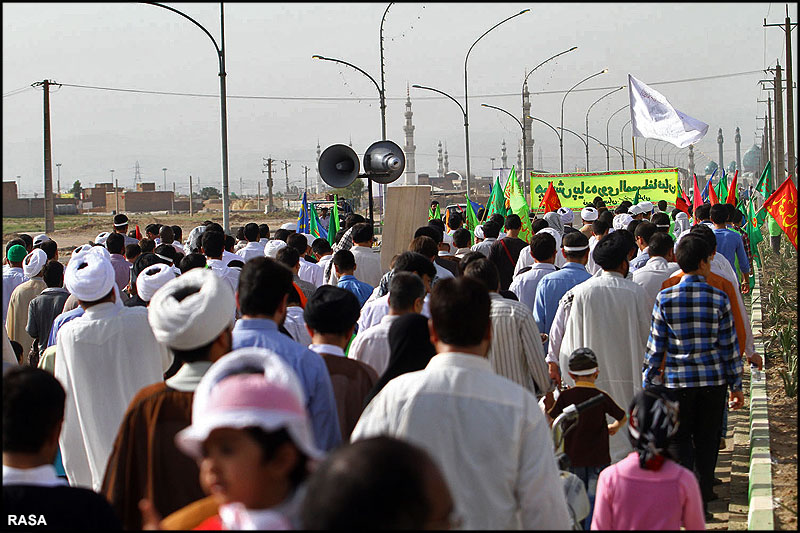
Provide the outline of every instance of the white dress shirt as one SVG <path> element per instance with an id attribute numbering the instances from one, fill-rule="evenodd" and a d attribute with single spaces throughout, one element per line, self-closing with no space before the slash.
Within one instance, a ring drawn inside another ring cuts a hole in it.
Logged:
<path id="1" fill-rule="evenodd" d="M 484 240 L 472 246 L 470 250 L 478 252 L 488 258 L 490 249 L 492 244 L 498 239 L 496 238 L 485 238 Z"/>
<path id="2" fill-rule="evenodd" d="M 3 312 L 2 316 L 4 325 L 11 295 L 16 287 L 28 280 L 21 267 L 12 267 L 9 265 L 5 265 L 3 269 Z"/>
<path id="3" fill-rule="evenodd" d="M 425 449 L 439 465 L 450 489 L 458 512 L 464 517 L 463 529 L 568 529 L 570 522 L 561 481 L 558 474 L 548 425 L 533 395 L 523 388 L 492 371 L 488 360 L 479 356 L 460 353 L 445 353 L 434 356 L 424 370 L 404 374 L 390 381 L 367 406 L 352 434 L 351 442 L 384 434 L 404 439 Z"/>
<path id="4" fill-rule="evenodd" d="M 319 264 L 312 263 L 300 256 L 300 266 L 298 276 L 303 280 L 312 284 L 316 287 L 320 287 L 323 283 L 323 277 L 324 271 Z"/>
<path id="5" fill-rule="evenodd" d="M 312 343 L 311 337 L 306 327 L 303 308 L 293 305 L 287 307 L 287 314 L 283 326 L 290 334 L 295 341 L 306 347 Z"/>
<path id="6" fill-rule="evenodd" d="M 745 348 L 745 355 L 751 355 L 756 353 L 755 348 L 751 322 L 742 296 L 739 282 L 736 274 L 731 266 L 729 261 L 726 260 L 722 254 L 716 253 L 711 261 L 711 272 L 721 276 L 731 282 L 735 289 L 737 299 L 742 313 L 746 331 Z"/>
<path id="7" fill-rule="evenodd" d="M 587 271 L 588 272 L 593 275 L 602 270 L 600 266 L 596 264 L 593 258 L 593 251 L 595 247 L 599 241 L 595 235 L 592 235 L 589 239 L 589 251 L 587 263 L 585 266 Z"/>
<path id="8" fill-rule="evenodd" d="M 347 357 L 346 356 L 343 349 L 339 346 L 327 344 L 310 344 L 308 347 L 310 350 L 321 355 L 323 354 L 343 357 Z"/>
<path id="9" fill-rule="evenodd" d="M 434 265 L 436 272 L 437 281 L 443 279 L 454 278 L 455 276 L 450 271 L 438 264 L 434 261 Z"/>
<path id="10" fill-rule="evenodd" d="M 372 327 L 380 323 L 383 317 L 389 314 L 389 305 L 388 303 L 389 293 L 373 300 L 368 300 L 361 309 L 361 313 L 357 323 L 358 325 L 358 333 L 363 332 Z M 430 318 L 429 303 L 429 294 L 426 294 L 423 303 L 421 314 Z"/>
<path id="11" fill-rule="evenodd" d="M 100 491 L 108 459 L 120 424 L 131 400 L 141 388 L 163 380 L 163 374 L 171 365 L 173 357 L 164 345 L 156 341 L 147 318 L 147 307 L 121 307 L 112 302 L 93 305 L 81 316 L 62 326 L 57 333 L 55 375 L 66 390 L 65 420 L 59 440 L 64 468 L 72 484 Z"/>
<path id="12" fill-rule="evenodd" d="M 58 477 L 55 468 L 52 464 L 47 464 L 36 467 L 21 469 L 3 465 L 2 474 L 2 479 L 3 485 L 24 485 L 46 487 L 62 486 L 67 485 L 67 481 Z"/>
<path id="13" fill-rule="evenodd" d="M 509 290 L 515 294 L 520 302 L 527 306 L 532 314 L 535 301 L 536 289 L 540 279 L 546 275 L 556 271 L 555 265 L 551 263 L 534 263 L 530 270 L 513 278 L 511 285 L 509 286 Z M 519 255 L 522 256 L 525 250 Z"/>
<path id="14" fill-rule="evenodd" d="M 654 256 L 649 259 L 644 266 L 635 271 L 632 275 L 632 280 L 643 287 L 648 296 L 648 308 L 652 309 L 656 298 L 661 289 L 662 283 L 673 274 L 680 269 L 679 265 L 674 262 L 668 262 L 664 257 Z"/>
<path id="15" fill-rule="evenodd" d="M 239 250 L 236 253 L 241 259 L 245 263 L 252 258 L 264 256 L 264 244 L 257 242 L 249 242 Z"/>
<path id="16" fill-rule="evenodd" d="M 370 366 L 377 372 L 378 376 L 382 375 L 388 366 L 390 355 L 390 349 L 388 337 L 390 326 L 400 315 L 387 315 L 383 316 L 379 323 L 357 334 L 350 347 L 348 354 L 350 358 L 363 362 Z"/>
<path id="17" fill-rule="evenodd" d="M 513 276 L 514 274 L 515 278 L 522 269 L 535 264 L 535 261 L 530 251 L 530 247 L 528 246 L 521 251 L 518 257 Z M 566 259 L 562 253 L 560 248 L 557 248 L 555 256 L 555 266 L 559 268 L 563 267 L 567 263 Z"/>
<path id="18" fill-rule="evenodd" d="M 235 260 L 242 261 L 242 258 L 236 254 L 228 251 L 227 250 L 223 250 L 222 257 L 222 261 L 225 266 L 227 266 L 230 262 Z"/>
<path id="19" fill-rule="evenodd" d="M 380 256 L 372 251 L 372 248 L 354 245 L 350 250 L 353 253 L 357 267 L 354 273 L 355 278 L 366 283 L 373 287 L 377 286 L 380 282 L 383 272 L 380 262 Z"/>
<path id="20" fill-rule="evenodd" d="M 238 289 L 238 281 L 240 273 L 240 270 L 226 266 L 225 260 L 207 258 L 207 264 L 212 270 L 216 274 L 222 279 L 227 280 L 235 293 Z M 242 259 L 237 255 L 238 260 Z"/>

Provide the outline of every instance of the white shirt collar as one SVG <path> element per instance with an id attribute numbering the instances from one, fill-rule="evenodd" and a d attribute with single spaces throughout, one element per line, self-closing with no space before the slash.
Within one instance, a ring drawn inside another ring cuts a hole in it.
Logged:
<path id="1" fill-rule="evenodd" d="M 3 485 L 29 485 L 49 487 L 67 485 L 67 483 L 64 479 L 57 477 L 55 468 L 51 463 L 33 468 L 25 469 L 20 469 L 3 465 L 2 478 Z"/>
<path id="2" fill-rule="evenodd" d="M 341 347 L 333 345 L 327 344 L 312 344 L 307 347 L 316 353 L 321 355 L 324 354 L 345 357 L 344 351 Z"/>
<path id="3" fill-rule="evenodd" d="M 455 367 L 493 372 L 489 361 L 486 357 L 482 357 L 472 354 L 456 352 L 436 354 L 426 366 L 426 370 L 439 367 Z"/>
<path id="4" fill-rule="evenodd" d="M 194 392 L 199 384 L 200 380 L 213 363 L 210 361 L 196 361 L 191 363 L 184 363 L 178 371 L 173 376 L 166 380 L 166 385 L 170 388 L 182 392 Z"/>

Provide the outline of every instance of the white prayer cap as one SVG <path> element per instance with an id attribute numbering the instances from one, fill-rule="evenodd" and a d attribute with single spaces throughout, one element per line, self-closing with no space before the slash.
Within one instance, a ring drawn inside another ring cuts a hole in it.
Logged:
<path id="1" fill-rule="evenodd" d="M 265 348 L 248 347 L 236 350 L 222 357 L 210 367 L 199 383 L 193 398 L 191 425 L 178 433 L 175 438 L 176 445 L 186 454 L 196 458 L 201 456 L 203 443 L 215 428 L 242 428 L 254 426 L 270 433 L 285 428 L 295 445 L 306 455 L 313 459 L 321 459 L 324 454 L 315 446 L 302 386 L 294 370 L 273 351 Z"/>
<path id="2" fill-rule="evenodd" d="M 483 225 L 479 225 L 477 226 L 476 226 L 474 231 L 474 235 L 476 239 L 485 239 L 485 237 L 483 229 Z"/>
<path id="3" fill-rule="evenodd" d="M 652 202 L 648 201 L 643 201 L 636 205 L 641 209 L 643 213 L 649 213 L 653 211 L 654 205 Z"/>
<path id="4" fill-rule="evenodd" d="M 264 249 L 265 256 L 275 258 L 279 250 L 287 246 L 287 243 L 279 239 L 272 239 L 267 242 Z"/>
<path id="5" fill-rule="evenodd" d="M 202 234 L 205 230 L 206 226 L 201 225 L 192 229 L 187 240 L 187 246 L 192 250 L 196 250 L 200 248 L 200 238 Z"/>
<path id="6" fill-rule="evenodd" d="M 613 220 L 613 227 L 615 230 L 626 229 L 632 220 L 633 222 L 633 217 L 628 213 L 623 213 L 615 216 Z"/>
<path id="7" fill-rule="evenodd" d="M 36 236 L 33 240 L 33 246 L 36 246 L 43 243 L 44 242 L 52 240 L 45 234 L 41 234 Z"/>
<path id="8" fill-rule="evenodd" d="M 547 233 L 553 236 L 556 242 L 556 248 L 557 250 L 561 248 L 562 237 L 556 229 L 549 227 L 540 230 L 536 233 Z"/>
<path id="9" fill-rule="evenodd" d="M 73 258 L 69 263 L 65 271 L 65 287 L 80 301 L 90 302 L 98 300 L 106 296 L 115 287 L 115 272 L 110 260 L 110 256 L 107 250 L 101 246 L 95 246 Z"/>
<path id="10" fill-rule="evenodd" d="M 581 219 L 587 222 L 592 222 L 598 218 L 598 212 L 595 207 L 587 206 L 581 210 Z"/>
<path id="11" fill-rule="evenodd" d="M 31 278 L 39 274 L 47 262 L 47 255 L 42 249 L 34 249 L 28 254 L 27 254 L 23 260 L 23 271 L 26 278 Z"/>
<path id="12" fill-rule="evenodd" d="M 686 212 L 682 211 L 680 211 L 680 212 L 676 214 L 675 220 L 688 220 L 689 218 Z"/>
<path id="13" fill-rule="evenodd" d="M 636 204 L 628 208 L 628 213 L 629 215 L 634 216 L 645 213 L 644 212 L 643 210 L 640 206 L 640 204 Z"/>
<path id="14" fill-rule="evenodd" d="M 574 218 L 574 214 L 572 210 L 568 208 L 564 207 L 560 207 L 557 212 L 561 218 L 562 222 L 566 225 L 572 224 Z"/>
<path id="15" fill-rule="evenodd" d="M 192 350 L 208 344 L 216 338 L 231 323 L 235 310 L 235 299 L 230 284 L 208 269 L 197 268 L 168 281 L 155 292 L 148 308 L 148 319 L 156 339 L 170 348 L 180 350 Z M 137 291 L 141 294 L 138 284 L 141 274 L 137 279 Z M 168 271 L 170 266 L 164 265 Z M 152 268 L 148 267 L 143 273 Z"/>
<path id="16" fill-rule="evenodd" d="M 296 222 L 287 222 L 281 226 L 281 229 L 294 230 L 296 230 L 297 226 Z"/>
<path id="17" fill-rule="evenodd" d="M 110 234 L 109 232 L 102 232 L 96 237 L 94 242 L 97 244 L 105 244 L 105 243 L 107 239 Z"/>
<path id="18" fill-rule="evenodd" d="M 138 276 L 136 280 L 136 289 L 139 296 L 143 301 L 148 302 L 151 300 L 155 292 L 165 284 L 176 277 L 175 273 L 172 267 L 163 263 L 158 263 L 144 269 Z"/>

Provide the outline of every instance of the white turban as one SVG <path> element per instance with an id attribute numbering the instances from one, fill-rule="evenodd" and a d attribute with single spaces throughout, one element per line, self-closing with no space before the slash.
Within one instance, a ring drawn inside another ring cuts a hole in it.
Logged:
<path id="1" fill-rule="evenodd" d="M 628 225 L 633 221 L 633 217 L 627 213 L 623 213 L 615 216 L 613 220 L 613 228 L 616 230 L 627 229 Z"/>
<path id="2" fill-rule="evenodd" d="M 279 250 L 287 246 L 287 243 L 279 239 L 272 239 L 267 242 L 264 249 L 265 256 L 275 258 Z"/>
<path id="3" fill-rule="evenodd" d="M 137 276 L 136 283 L 136 289 L 139 296 L 143 301 L 148 302 L 151 300 L 155 292 L 165 284 L 176 277 L 172 267 L 163 263 L 158 263 L 146 268 Z"/>
<path id="4" fill-rule="evenodd" d="M 41 234 L 36 236 L 33 240 L 33 246 L 36 246 L 47 241 L 48 241 L 52 240 L 45 234 Z"/>
<path id="5" fill-rule="evenodd" d="M 94 242 L 97 244 L 105 244 L 106 241 L 110 234 L 109 232 L 103 232 L 99 234 L 98 235 Z"/>
<path id="6" fill-rule="evenodd" d="M 556 250 L 560 250 L 561 246 L 562 237 L 555 228 L 549 227 L 541 229 L 536 234 L 543 233 L 547 233 L 553 236 L 556 242 Z"/>
<path id="7" fill-rule="evenodd" d="M 287 222 L 281 226 L 281 229 L 292 230 L 296 230 L 297 226 L 298 225 L 294 222 Z"/>
<path id="8" fill-rule="evenodd" d="M 485 239 L 484 231 L 483 230 L 483 225 L 477 225 L 474 231 L 474 235 L 476 239 Z"/>
<path id="9" fill-rule="evenodd" d="M 674 234 L 676 238 L 684 231 L 691 227 L 689 221 L 687 213 L 680 211 L 675 218 L 675 223 Z"/>
<path id="10" fill-rule="evenodd" d="M 79 301 L 90 302 L 98 300 L 106 296 L 115 286 L 115 272 L 110 260 L 110 255 L 104 247 L 96 246 L 73 258 L 67 266 L 65 273 L 65 286 Z"/>
<path id="11" fill-rule="evenodd" d="M 197 268 L 187 272 L 179 277 L 169 281 L 154 294 L 148 309 L 148 319 L 156 339 L 170 348 L 180 350 L 192 350 L 208 344 L 232 323 L 235 311 L 235 303 L 234 294 L 228 282 L 223 280 L 210 270 Z"/>
<path id="12" fill-rule="evenodd" d="M 560 207 L 557 212 L 561 218 L 562 222 L 566 225 L 572 224 L 574 218 L 574 214 L 572 210 L 568 208 L 564 207 Z"/>
<path id="13" fill-rule="evenodd" d="M 598 218 L 598 212 L 596 208 L 588 206 L 581 210 L 581 219 L 587 222 L 592 222 Z"/>
<path id="14" fill-rule="evenodd" d="M 652 212 L 654 208 L 654 204 L 652 202 L 648 201 L 643 201 L 636 205 L 641 209 L 643 213 L 648 213 Z"/>
<path id="15" fill-rule="evenodd" d="M 640 204 L 636 204 L 628 208 L 628 210 L 627 214 L 634 216 L 645 213 L 644 212 L 643 210 L 640 206 Z"/>
<path id="16" fill-rule="evenodd" d="M 205 230 L 206 226 L 201 225 L 196 227 L 192 229 L 190 233 L 186 243 L 190 251 L 199 250 L 200 246 L 200 238 L 202 234 Z"/>
<path id="17" fill-rule="evenodd" d="M 92 248 L 92 244 L 85 244 L 80 246 L 79 246 L 72 251 L 69 261 L 71 261 L 74 259 L 90 250 Z"/>
<path id="18" fill-rule="evenodd" d="M 26 278 L 31 278 L 37 275 L 41 272 L 47 261 L 47 255 L 42 249 L 34 249 L 28 254 L 27 254 L 23 260 L 23 271 Z"/>

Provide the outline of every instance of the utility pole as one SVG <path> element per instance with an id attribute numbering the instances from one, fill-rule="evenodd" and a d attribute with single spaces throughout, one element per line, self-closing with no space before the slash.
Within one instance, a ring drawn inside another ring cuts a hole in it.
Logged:
<path id="1" fill-rule="evenodd" d="M 289 184 L 288 167 L 291 166 L 286 159 L 285 161 L 284 159 L 284 167 L 286 183 L 286 193 L 288 196 L 289 192 Z"/>
<path id="2" fill-rule="evenodd" d="M 688 168 L 689 178 L 691 181 L 695 172 L 694 151 L 694 145 L 690 144 L 688 148 Z M 687 193 L 689 188 L 686 188 Z"/>
<path id="3" fill-rule="evenodd" d="M 189 212 L 190 216 L 193 216 L 193 192 L 192 181 L 192 177 L 190 174 L 189 181 Z"/>
<path id="4" fill-rule="evenodd" d="M 260 212 L 261 191 L 260 182 L 260 179 L 257 183 L 257 208 Z"/>
<path id="5" fill-rule="evenodd" d="M 50 232 L 54 231 L 54 204 L 52 182 L 52 166 L 51 143 L 49 97 L 50 85 L 61 85 L 51 80 L 46 79 L 41 82 L 37 82 L 31 85 L 43 87 L 43 108 L 44 152 L 44 206 L 45 232 Z"/>
<path id="6" fill-rule="evenodd" d="M 301 167 L 304 169 L 305 175 L 305 190 L 307 194 L 308 188 L 308 171 L 310 170 L 309 167 L 305 166 Z"/>
<path id="7" fill-rule="evenodd" d="M 57 189 L 59 197 L 60 197 L 61 193 L 60 186 L 60 171 L 61 163 L 56 163 L 57 171 Z"/>
<path id="8" fill-rule="evenodd" d="M 766 101 L 762 100 L 758 100 L 759 103 L 768 103 L 767 111 L 767 115 L 765 118 L 766 121 L 765 126 L 767 129 L 767 137 L 764 139 L 762 139 L 762 144 L 766 140 L 768 148 L 768 156 L 770 161 L 774 161 L 773 140 L 772 110 L 772 104 L 771 95 L 768 95 L 768 99 Z"/>
<path id="9" fill-rule="evenodd" d="M 115 208 L 116 214 L 119 214 L 119 201 L 118 184 L 118 180 L 115 180 L 114 184 L 115 186 Z"/>
<path id="10" fill-rule="evenodd" d="M 720 179 L 722 176 L 722 172 L 724 169 L 723 141 L 724 141 L 722 130 L 723 129 L 719 128 L 717 140 L 718 146 L 719 165 L 720 173 L 719 171 Z"/>
<path id="11" fill-rule="evenodd" d="M 275 161 L 271 158 L 261 158 L 268 162 L 264 165 L 267 167 L 268 178 L 267 182 L 268 188 L 268 212 L 272 212 L 276 209 L 274 207 L 273 196 L 273 192 L 272 163 Z M 262 170 L 262 174 L 266 171 Z"/>
<path id="12" fill-rule="evenodd" d="M 176 190 L 176 185 L 174 181 L 173 184 L 173 193 L 171 197 L 171 214 L 174 214 L 175 212 L 174 206 L 174 202 Z"/>
<path id="13" fill-rule="evenodd" d="M 785 31 L 786 45 L 786 77 L 787 87 L 786 110 L 788 161 L 788 173 L 795 175 L 795 147 L 794 130 L 795 126 L 793 100 L 793 68 L 791 44 L 791 31 L 798 23 L 792 23 L 788 13 L 788 6 L 787 4 L 784 24 L 767 24 L 765 17 L 763 27 L 780 27 Z M 783 175 L 781 175 L 781 183 L 783 180 Z M 794 180 L 796 184 L 796 175 Z"/>
<path id="14" fill-rule="evenodd" d="M 167 188 L 166 171 L 168 170 L 166 167 L 161 169 L 164 173 L 164 189 L 166 192 Z"/>
<path id="15" fill-rule="evenodd" d="M 775 74 L 773 85 L 775 110 L 774 114 L 775 118 L 775 133 L 774 137 L 775 149 L 775 162 L 774 167 L 777 171 L 773 174 L 772 191 L 785 180 L 784 142 L 783 127 L 784 129 L 783 116 L 783 106 L 781 65 L 778 62 L 774 70 Z M 774 69 L 766 69 L 770 72 Z"/>

